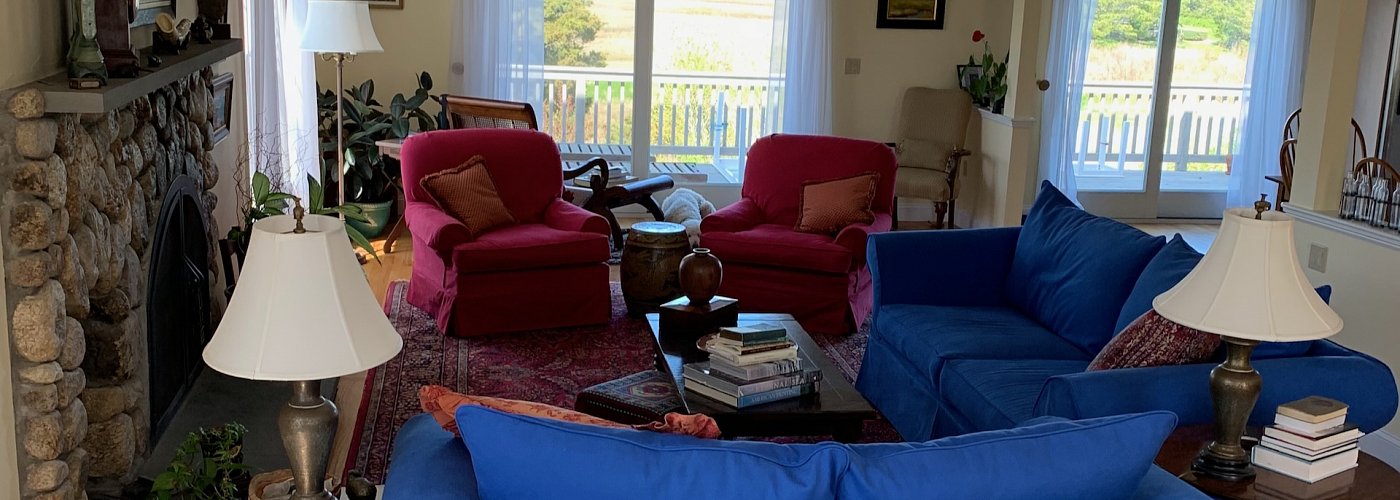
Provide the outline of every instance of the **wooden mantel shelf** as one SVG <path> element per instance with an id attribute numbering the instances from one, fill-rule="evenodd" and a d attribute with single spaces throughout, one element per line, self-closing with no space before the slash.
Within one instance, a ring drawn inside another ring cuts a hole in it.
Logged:
<path id="1" fill-rule="evenodd" d="M 191 42 L 187 51 L 177 55 L 161 55 L 163 64 L 151 72 L 142 72 L 137 78 L 109 79 L 108 85 L 99 89 L 77 90 L 69 88 L 66 72 L 60 72 L 35 82 L 32 86 L 45 92 L 47 113 L 102 113 L 116 109 L 140 97 L 172 83 L 181 78 L 242 52 L 244 42 L 240 39 L 225 40 L 216 40 L 207 45 Z M 144 50 L 140 57 L 144 63 L 146 54 Z"/>

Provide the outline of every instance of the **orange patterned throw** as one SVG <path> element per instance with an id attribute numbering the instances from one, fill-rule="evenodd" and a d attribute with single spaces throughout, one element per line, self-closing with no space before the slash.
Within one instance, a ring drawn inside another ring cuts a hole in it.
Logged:
<path id="1" fill-rule="evenodd" d="M 475 236 L 496 227 L 515 224 L 515 220 L 504 205 L 481 155 L 476 155 L 461 165 L 425 176 L 420 180 L 420 184 L 441 209 L 464 223 L 470 233 Z"/>
<path id="2" fill-rule="evenodd" d="M 834 234 L 849 225 L 859 223 L 872 223 L 875 218 L 871 205 L 877 190 L 879 174 L 874 172 L 868 172 L 851 177 L 832 180 L 805 182 L 802 187 L 799 218 L 795 230 L 801 232 L 824 234 Z"/>
<path id="3" fill-rule="evenodd" d="M 1150 310 L 1125 328 L 1106 345 L 1087 367 L 1086 371 L 1127 368 L 1190 364 L 1208 361 L 1217 349 L 1221 341 L 1219 336 L 1202 332 L 1173 322 L 1161 316 L 1154 310 Z"/>
<path id="4" fill-rule="evenodd" d="M 702 414 L 686 415 L 672 412 L 664 416 L 664 421 L 630 426 L 595 417 L 579 412 L 546 404 L 526 401 L 459 394 L 446 387 L 434 385 L 420 387 L 420 402 L 424 411 L 430 413 L 443 429 L 451 432 L 455 435 L 460 435 L 455 420 L 456 409 L 463 404 L 475 405 L 510 413 L 588 425 L 617 428 L 631 428 L 657 432 L 689 435 L 701 438 L 717 438 L 721 435 L 717 425 L 711 417 Z"/>

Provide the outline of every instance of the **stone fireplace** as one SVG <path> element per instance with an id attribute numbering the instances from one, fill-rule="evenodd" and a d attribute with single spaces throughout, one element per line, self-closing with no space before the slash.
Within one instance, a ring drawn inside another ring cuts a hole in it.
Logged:
<path id="1" fill-rule="evenodd" d="M 169 83 L 100 113 L 55 112 L 45 93 L 31 87 L 3 97 L 7 113 L 0 113 L 0 192 L 4 192 L 0 219 L 13 372 L 20 489 L 26 498 L 84 498 L 84 491 L 114 491 L 135 479 L 135 471 L 201 365 L 200 354 L 222 312 L 223 295 L 217 288 L 217 223 L 212 219 L 220 170 L 212 155 L 213 72 L 207 66 L 170 79 Z"/>

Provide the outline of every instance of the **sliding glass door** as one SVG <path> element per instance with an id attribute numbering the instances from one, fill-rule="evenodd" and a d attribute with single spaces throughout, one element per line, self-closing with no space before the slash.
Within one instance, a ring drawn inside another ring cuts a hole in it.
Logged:
<path id="1" fill-rule="evenodd" d="M 646 163 L 631 167 L 635 173 L 668 173 L 681 184 L 734 185 L 742 180 L 742 159 L 750 143 L 762 135 L 775 130 L 770 121 L 772 58 L 775 6 L 773 0 L 544 0 L 546 61 L 544 70 L 546 91 L 540 112 L 541 127 L 567 147 L 583 151 L 601 151 L 613 163 Z"/>
<path id="2" fill-rule="evenodd" d="M 1097 0 L 1093 15 L 1080 112 L 1072 162 L 1079 200 L 1087 210 L 1106 216 L 1131 219 L 1176 218 L 1218 218 L 1224 206 L 1233 162 L 1239 142 L 1244 108 L 1242 96 L 1247 74 L 1250 34 L 1256 0 Z"/>

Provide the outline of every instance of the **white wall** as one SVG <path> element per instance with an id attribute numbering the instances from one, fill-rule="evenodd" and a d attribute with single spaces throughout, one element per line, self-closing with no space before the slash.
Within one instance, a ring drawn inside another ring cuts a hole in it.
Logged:
<path id="1" fill-rule="evenodd" d="M 1381 110 L 1387 90 L 1385 86 L 1386 74 L 1386 63 L 1391 51 L 1391 35 L 1397 7 L 1397 0 L 1370 0 L 1367 7 L 1361 55 L 1362 64 L 1359 71 L 1353 117 L 1358 123 L 1368 143 L 1369 155 L 1375 155 L 1378 151 L 1377 147 L 1382 141 L 1378 134 Z"/>

